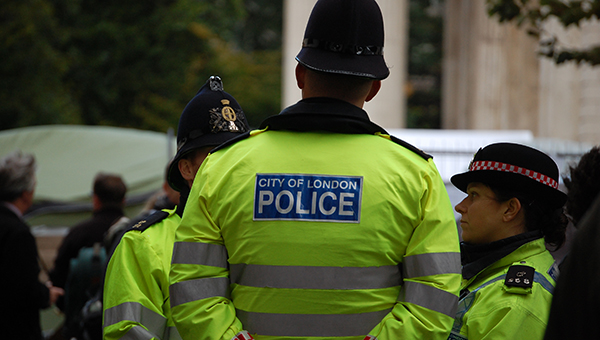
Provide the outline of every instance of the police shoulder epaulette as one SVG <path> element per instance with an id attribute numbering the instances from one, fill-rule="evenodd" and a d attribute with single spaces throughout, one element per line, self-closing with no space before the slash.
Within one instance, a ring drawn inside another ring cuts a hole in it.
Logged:
<path id="1" fill-rule="evenodd" d="M 139 221 L 138 221 L 130 227 L 127 231 L 137 230 L 138 231 L 142 232 L 151 226 L 161 221 L 170 215 L 168 214 L 170 213 L 160 210 L 162 211 L 157 211 Z"/>
<path id="2" fill-rule="evenodd" d="M 529 288 L 533 287 L 535 268 L 524 264 L 517 264 L 510 266 L 506 275 L 504 284 L 508 287 Z"/>
<path id="3" fill-rule="evenodd" d="M 240 135 L 228 140 L 225 142 L 217 146 L 210 151 L 212 153 L 219 150 L 236 143 L 237 142 L 241 140 L 245 139 L 249 137 L 251 131 L 247 131 L 244 133 L 240 134 Z"/>
<path id="4" fill-rule="evenodd" d="M 432 156 L 426 153 L 420 149 L 407 142 L 400 139 L 392 135 L 390 135 L 392 141 L 412 151 L 420 156 L 426 160 L 433 158 Z"/>

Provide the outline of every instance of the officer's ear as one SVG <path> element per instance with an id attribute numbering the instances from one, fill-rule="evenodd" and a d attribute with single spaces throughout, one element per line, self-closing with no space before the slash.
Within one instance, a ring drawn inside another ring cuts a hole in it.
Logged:
<path id="1" fill-rule="evenodd" d="M 379 80 L 374 80 L 371 85 L 371 88 L 365 100 L 365 102 L 369 102 L 370 100 L 374 98 L 381 88 L 381 81 Z"/>
<path id="2" fill-rule="evenodd" d="M 512 221 L 520 217 L 522 217 L 523 213 L 522 211 L 523 211 L 521 203 L 519 199 L 515 197 L 513 197 L 504 203 L 503 217 L 503 221 L 508 222 Z"/>
<path id="3" fill-rule="evenodd" d="M 193 163 L 190 159 L 183 158 L 178 161 L 178 168 L 183 178 L 187 181 L 193 181 L 195 177 L 196 173 L 196 170 Z"/>
<path id="4" fill-rule="evenodd" d="M 199 168 L 214 146 L 207 146 L 195 149 L 184 157 L 178 161 L 178 167 L 180 172 L 182 176 L 188 183 L 191 186 L 193 182 Z"/>
<path id="5" fill-rule="evenodd" d="M 302 65 L 299 62 L 296 66 L 295 70 L 295 74 L 298 88 L 302 90 L 305 86 L 305 82 L 306 68 Z"/>

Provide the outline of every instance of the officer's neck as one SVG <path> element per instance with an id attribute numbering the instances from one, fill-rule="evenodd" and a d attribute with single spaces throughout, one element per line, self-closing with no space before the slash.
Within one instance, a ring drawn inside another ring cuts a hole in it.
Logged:
<path id="1" fill-rule="evenodd" d="M 302 99 L 314 98 L 318 98 L 318 97 L 322 98 L 323 97 L 341 100 L 349 103 L 362 109 L 364 106 L 364 101 L 357 100 L 353 101 L 350 101 L 344 98 L 340 98 L 333 96 L 321 95 L 315 96 L 317 95 L 313 96 L 303 96 Z"/>

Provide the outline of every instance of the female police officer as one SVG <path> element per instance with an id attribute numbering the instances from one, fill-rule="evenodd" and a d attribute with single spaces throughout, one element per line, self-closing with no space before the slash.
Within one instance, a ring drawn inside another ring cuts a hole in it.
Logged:
<path id="1" fill-rule="evenodd" d="M 548 243 L 558 249 L 565 241 L 566 218 L 561 210 L 567 196 L 558 189 L 559 171 L 557 166 L 549 156 L 535 149 L 523 145 L 508 143 L 495 143 L 480 149 L 475 155 L 467 172 L 452 176 L 451 181 L 460 190 L 469 195 L 454 208 L 462 215 L 460 222 L 463 240 L 461 244 L 462 272 L 463 280 L 457 314 L 449 339 L 541 339 L 544 333 L 557 272 L 557 268 L 551 255 L 544 244 Z"/>

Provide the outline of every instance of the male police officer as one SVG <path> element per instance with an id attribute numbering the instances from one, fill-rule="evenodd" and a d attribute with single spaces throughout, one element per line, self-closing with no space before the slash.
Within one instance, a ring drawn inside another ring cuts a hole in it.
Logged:
<path id="1" fill-rule="evenodd" d="M 104 339 L 180 339 L 170 317 L 169 294 L 169 284 L 168 279 L 175 232 L 181 216 L 189 190 L 198 169 L 211 149 L 229 139 L 249 130 L 249 126 L 239 105 L 234 98 L 223 90 L 221 80 L 217 77 L 211 77 L 184 109 L 179 122 L 177 139 L 178 150 L 168 169 L 168 180 L 171 187 L 181 193 L 180 203 L 174 210 L 157 212 L 135 225 L 124 235 L 111 258 L 107 270 L 104 294 Z"/>
<path id="2" fill-rule="evenodd" d="M 389 73 L 382 55 L 384 37 L 381 12 L 374 0 L 319 0 L 315 6 L 308 23 L 296 70 L 297 83 L 302 90 L 303 100 L 266 120 L 246 138 L 221 146 L 206 158 L 195 181 L 176 236 L 171 273 L 171 303 L 173 319 L 183 339 L 320 339 L 446 339 L 453 323 L 460 280 L 460 261 L 458 235 L 451 206 L 443 183 L 431 158 L 410 145 L 391 137 L 380 127 L 370 121 L 362 109 L 364 102 L 373 98 Z"/>

